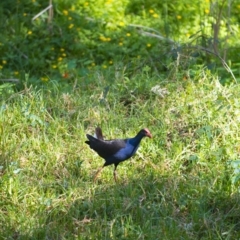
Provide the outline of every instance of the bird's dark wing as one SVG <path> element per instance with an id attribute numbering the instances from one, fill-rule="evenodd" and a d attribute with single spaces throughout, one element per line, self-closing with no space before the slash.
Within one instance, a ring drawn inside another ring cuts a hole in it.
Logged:
<path id="1" fill-rule="evenodd" d="M 91 150 L 92 149 L 98 153 L 102 158 L 107 159 L 111 157 L 119 151 L 126 146 L 126 140 L 119 139 L 117 140 L 101 140 L 97 139 L 92 136 L 87 134 L 86 136 L 90 140 L 85 142 L 90 146 Z"/>

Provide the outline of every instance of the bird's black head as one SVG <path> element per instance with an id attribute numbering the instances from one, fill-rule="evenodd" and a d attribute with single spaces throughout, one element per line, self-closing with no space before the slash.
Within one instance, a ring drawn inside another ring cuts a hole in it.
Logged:
<path id="1" fill-rule="evenodd" d="M 142 129 L 139 133 L 140 134 L 143 136 L 145 136 L 151 138 L 152 138 L 152 135 L 150 131 L 146 128 Z"/>

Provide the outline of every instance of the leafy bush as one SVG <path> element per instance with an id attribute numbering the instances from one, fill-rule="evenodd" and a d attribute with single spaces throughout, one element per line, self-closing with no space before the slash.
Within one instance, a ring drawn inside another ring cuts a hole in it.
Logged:
<path id="1" fill-rule="evenodd" d="M 158 74 L 163 71 L 168 74 L 174 61 L 179 69 L 185 71 L 190 67 L 194 69 L 194 65 L 204 65 L 213 70 L 219 69 L 221 75 L 226 72 L 221 61 L 217 56 L 223 56 L 224 61 L 230 65 L 238 77 L 239 71 L 239 65 L 237 61 L 238 56 L 236 43 L 237 37 L 238 13 L 234 10 L 231 16 L 227 15 L 229 9 L 237 9 L 239 5 L 226 6 L 224 2 L 220 3 L 214 2 L 185 0 L 180 2 L 176 1 L 154 1 L 134 0 L 114 1 L 110 0 L 86 1 L 80 0 L 66 1 L 60 0 L 53 2 L 53 8 L 49 7 L 51 2 L 47 4 L 36 0 L 0 2 L 1 23 L 0 27 L 2 34 L 0 38 L 0 51 L 2 58 L 0 63 L 1 75 L 7 78 L 17 76 L 23 79 L 26 72 L 43 82 L 48 80 L 50 75 L 59 80 L 73 79 L 77 76 L 84 76 L 97 66 L 100 66 L 103 70 L 110 67 L 116 63 L 121 62 L 127 66 L 128 74 L 141 70 L 142 66 L 149 65 Z M 224 78 L 230 79 L 230 75 L 225 74 Z M 224 57 L 228 51 L 228 58 Z M 225 46 L 228 41 L 231 45 Z M 226 60 L 231 57 L 231 62 Z"/>

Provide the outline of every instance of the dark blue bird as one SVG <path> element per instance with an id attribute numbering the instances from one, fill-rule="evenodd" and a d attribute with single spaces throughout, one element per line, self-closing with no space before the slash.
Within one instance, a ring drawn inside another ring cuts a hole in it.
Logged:
<path id="1" fill-rule="evenodd" d="M 88 134 L 86 135 L 88 139 L 89 140 L 84 143 L 87 143 L 90 147 L 92 149 L 96 152 L 97 152 L 99 156 L 106 160 L 104 164 L 97 172 L 95 176 L 94 181 L 96 181 L 98 175 L 102 170 L 104 167 L 113 164 L 115 165 L 114 170 L 114 176 L 115 182 L 117 179 L 116 174 L 116 170 L 119 163 L 128 159 L 133 156 L 136 152 L 143 137 L 147 137 L 152 138 L 152 136 L 150 132 L 147 128 L 140 130 L 138 134 L 135 137 L 131 138 L 124 139 L 108 140 L 104 140 L 103 137 L 102 133 L 101 128 L 97 127 L 95 131 L 95 136 L 97 137 L 94 137 Z"/>

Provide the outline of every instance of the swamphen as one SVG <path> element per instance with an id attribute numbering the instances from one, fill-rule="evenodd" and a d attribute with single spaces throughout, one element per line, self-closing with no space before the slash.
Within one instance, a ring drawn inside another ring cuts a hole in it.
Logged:
<path id="1" fill-rule="evenodd" d="M 136 136 L 132 138 L 123 139 L 109 140 L 104 140 L 102 134 L 101 128 L 97 127 L 95 131 L 96 138 L 88 134 L 86 135 L 88 139 L 85 143 L 89 145 L 91 149 L 92 149 L 97 152 L 99 156 L 106 160 L 104 164 L 97 172 L 94 178 L 94 181 L 96 181 L 98 175 L 102 170 L 104 167 L 113 164 L 115 165 L 114 170 L 114 176 L 115 182 L 117 181 L 116 170 L 119 163 L 128 159 L 133 156 L 136 152 L 143 137 L 147 137 L 152 138 L 152 136 L 150 132 L 147 128 L 140 130 Z"/>

